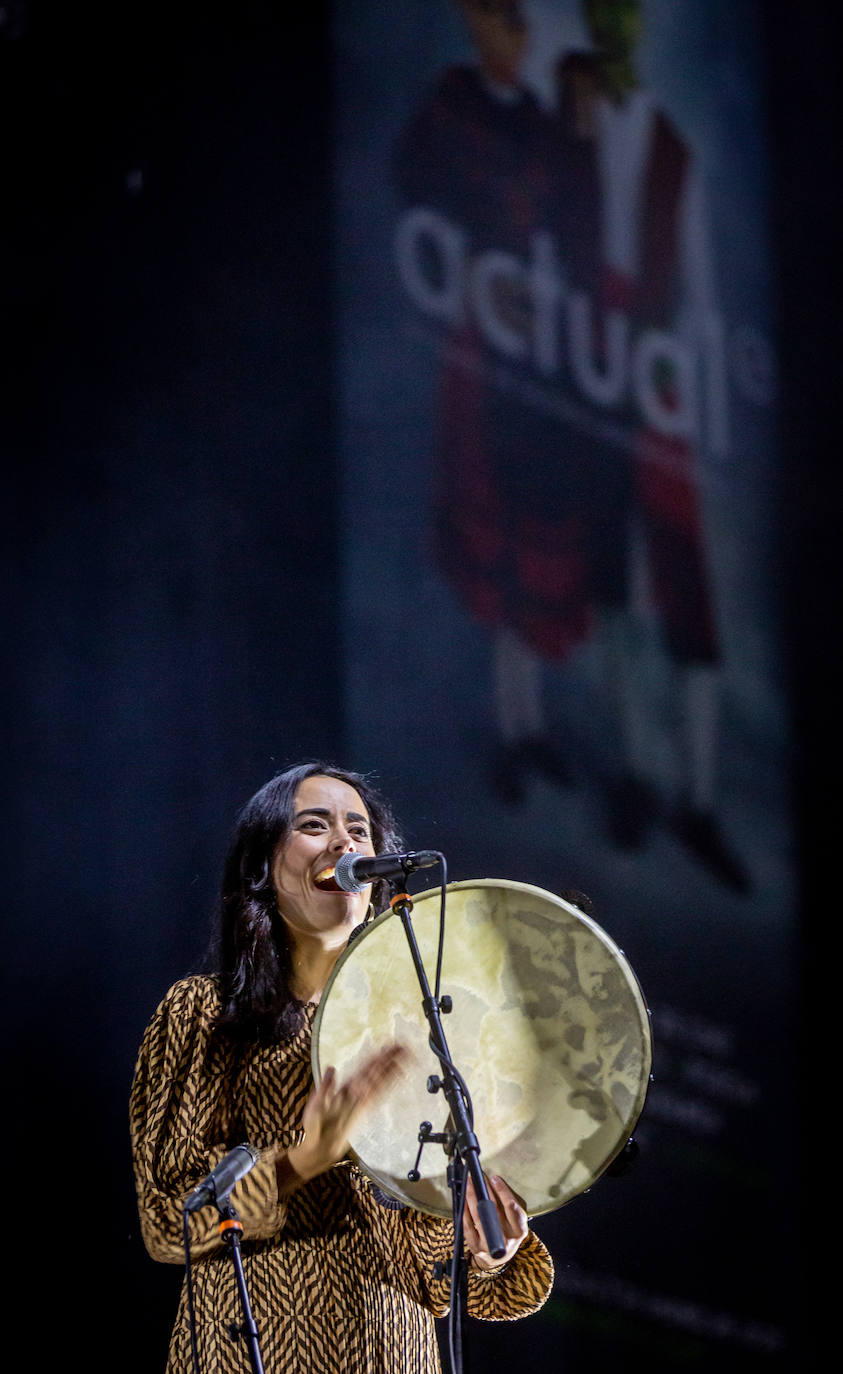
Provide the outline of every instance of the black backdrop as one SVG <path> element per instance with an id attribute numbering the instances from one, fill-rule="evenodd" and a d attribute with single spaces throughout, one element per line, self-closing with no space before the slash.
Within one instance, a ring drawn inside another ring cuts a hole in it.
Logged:
<path id="1" fill-rule="evenodd" d="M 160 1369 L 181 1274 L 152 1265 L 139 1244 L 128 1153 L 125 1102 L 140 1031 L 165 986 L 202 957 L 222 852 L 236 807 L 279 765 L 310 754 L 343 758 L 337 470 L 333 441 L 330 248 L 331 60 L 327 4 L 296 15 L 266 1 L 196 4 L 33 4 L 2 10 L 2 305 L 7 729 L 6 882 L 6 1188 L 23 1254 L 16 1277 L 39 1317 L 26 1333 L 36 1368 L 71 1352 L 91 1368 Z M 823 1264 L 813 1248 L 815 1206 L 834 1181 L 835 1148 L 818 1059 L 823 1012 L 834 995 L 828 916 L 834 880 L 840 682 L 835 662 L 840 504 L 835 418 L 839 345 L 837 265 L 839 155 L 829 139 L 838 113 L 837 66 L 823 3 L 767 7 L 787 480 L 781 523 L 781 576 L 786 583 L 802 918 L 801 1018 L 802 1148 L 793 1194 L 810 1196 L 800 1254 L 781 1257 L 793 1276 L 794 1368 L 805 1368 L 824 1312 Z"/>

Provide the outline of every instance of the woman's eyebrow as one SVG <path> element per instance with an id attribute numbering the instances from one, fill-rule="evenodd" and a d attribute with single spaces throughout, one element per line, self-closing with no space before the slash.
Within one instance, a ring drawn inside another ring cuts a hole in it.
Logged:
<path id="1" fill-rule="evenodd" d="M 298 820 L 302 817 L 312 815 L 322 817 L 329 817 L 331 813 L 328 808 L 307 808 L 295 814 L 294 821 Z M 346 820 L 359 821 L 369 825 L 369 817 L 350 811 L 346 813 Z"/>

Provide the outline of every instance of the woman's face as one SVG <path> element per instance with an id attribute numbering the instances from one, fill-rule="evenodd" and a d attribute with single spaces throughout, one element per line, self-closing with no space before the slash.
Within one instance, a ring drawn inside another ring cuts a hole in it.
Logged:
<path id="1" fill-rule="evenodd" d="M 317 775 L 304 779 L 296 792 L 292 825 L 287 837 L 276 853 L 272 872 L 279 910 L 293 937 L 313 936 L 345 940 L 350 930 L 363 921 L 369 902 L 369 887 L 356 894 L 327 891 L 316 885 L 315 878 L 327 868 L 333 867 L 341 853 L 353 851 L 368 855 L 374 855 L 370 821 L 365 805 L 356 790 L 340 779 Z"/>

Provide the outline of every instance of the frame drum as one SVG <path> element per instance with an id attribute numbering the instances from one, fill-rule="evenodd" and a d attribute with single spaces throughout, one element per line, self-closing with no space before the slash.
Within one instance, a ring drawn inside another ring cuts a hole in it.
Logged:
<path id="1" fill-rule="evenodd" d="M 623 953 L 595 921 L 563 899 L 537 887 L 513 881 L 477 879 L 446 886 L 445 935 L 440 994 L 452 997 L 453 1010 L 441 1020 L 451 1059 L 469 1089 L 484 1173 L 501 1175 L 524 1200 L 528 1216 L 554 1210 L 591 1186 L 627 1143 L 642 1110 L 650 1078 L 652 1049 L 649 1015 L 638 982 Z M 387 910 L 355 937 L 336 963 L 315 1016 L 312 1046 L 313 1077 L 318 1084 L 324 1066 L 335 1066 L 340 1082 L 379 1047 L 398 1041 L 411 1051 L 398 1082 L 355 1126 L 350 1149 L 364 1173 L 391 1197 L 423 1212 L 451 1218 L 453 1204 L 447 1180 L 448 1157 L 442 1144 L 427 1143 L 421 1153 L 419 1182 L 407 1180 L 417 1157 L 420 1124 L 428 1120 L 436 1133 L 448 1130 L 449 1107 L 441 1092 L 429 1093 L 426 1079 L 441 1068 L 429 1044 L 429 1028 L 407 937 L 400 918 Z M 435 992 L 441 888 L 413 895 L 412 924 L 431 990 Z"/>

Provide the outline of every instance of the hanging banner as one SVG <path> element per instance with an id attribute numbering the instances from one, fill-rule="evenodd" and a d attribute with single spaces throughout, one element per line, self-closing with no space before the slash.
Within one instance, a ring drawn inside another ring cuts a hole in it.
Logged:
<path id="1" fill-rule="evenodd" d="M 778 458 L 760 10 L 747 0 L 443 0 L 434 4 L 350 2 L 335 6 L 337 113 L 335 227 L 340 441 L 343 461 L 347 735 L 355 765 L 378 772 L 415 844 L 444 851 L 454 878 L 525 882 L 575 903 L 620 946 L 640 981 L 653 1031 L 653 1077 L 635 1134 L 635 1166 L 536 1221 L 558 1262 L 555 1295 L 537 1317 L 505 1331 L 471 1330 L 496 1351 L 580 1355 L 595 1370 L 646 1347 L 651 1369 L 674 1370 L 681 1358 L 716 1358 L 729 1369 L 771 1368 L 785 1357 L 788 1131 L 781 1123 L 794 1101 L 790 1065 L 794 876 L 786 759 L 789 746 L 774 576 Z"/>

